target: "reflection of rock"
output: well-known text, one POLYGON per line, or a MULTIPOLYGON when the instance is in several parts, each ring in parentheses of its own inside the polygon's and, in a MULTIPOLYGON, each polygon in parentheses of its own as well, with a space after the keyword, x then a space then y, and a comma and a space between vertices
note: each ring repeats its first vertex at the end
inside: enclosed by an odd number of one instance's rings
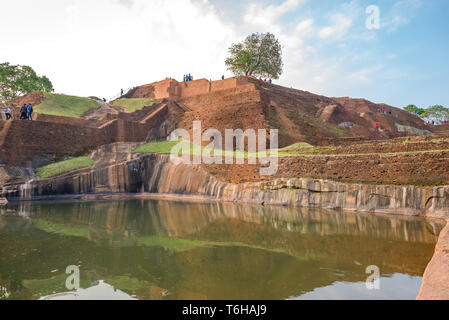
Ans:
MULTIPOLYGON (((90 229, 90 239, 95 240, 107 240, 111 244, 118 241, 123 245, 130 237, 139 236, 176 237, 185 238, 202 232, 214 224, 222 225, 237 224, 235 228, 240 228, 244 225, 252 226, 253 230, 243 233, 247 240, 254 236, 254 244, 257 245, 257 236, 263 237, 267 232, 292 233, 303 235, 331 236, 348 235, 399 241, 406 239, 411 242, 435 243, 443 223, 437 220, 428 221, 412 217, 403 216, 371 215, 303 208, 250 206, 215 203, 191 203, 154 200, 135 200, 129 201, 103 202, 77 203, 40 203, 32 208, 30 203, 17 203, 18 211, 27 211, 32 212, 31 218, 35 220, 43 220, 90 229)), ((228 236, 232 227, 227 230, 228 236)))
MULTIPOLYGON (((27 236, 12 234, 13 240, 0 236, 0 273, 6 279, 48 279, 50 269, 65 270, 66 266, 80 260, 81 282, 101 279, 118 289, 143 299, 249 299, 283 299, 308 292, 318 287, 328 286, 337 281, 359 282, 366 280, 365 267, 374 263, 379 266, 383 274, 401 273, 420 276, 433 252, 435 236, 426 226, 425 220, 412 217, 392 217, 332 212, 315 209, 251 206, 239 206, 217 203, 189 203, 136 200, 132 201, 106 202, 12 204, 28 212, 33 220, 54 221, 66 229, 73 225, 89 228, 90 237, 49 234, 35 228, 23 230, 27 236), (136 246, 131 240, 146 236, 173 237, 195 241, 222 243, 218 246, 200 246, 181 251, 169 250, 160 246, 136 246), (28 251, 29 247, 38 248, 40 252, 28 251), (35 261, 31 267, 28 261, 35 261)), ((65 285, 66 275, 62 274, 61 280, 53 283, 65 285)))
POLYGON ((49 296, 43 297, 39 300, 136 300, 136 299, 106 283, 100 280, 98 284, 87 289, 80 289, 75 292, 71 292, 54 294, 49 296))

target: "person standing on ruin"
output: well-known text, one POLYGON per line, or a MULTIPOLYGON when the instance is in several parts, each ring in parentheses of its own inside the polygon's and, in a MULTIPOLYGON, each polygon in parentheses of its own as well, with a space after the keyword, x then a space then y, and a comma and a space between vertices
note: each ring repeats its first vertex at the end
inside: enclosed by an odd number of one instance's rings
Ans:
POLYGON ((27 114, 28 120, 32 120, 32 118, 33 108, 31 104, 29 104, 27 108, 27 114))
POLYGON ((376 131, 380 131, 380 123, 376 123, 376 131))
POLYGON ((6 120, 10 120, 12 117, 11 112, 11 108, 8 106, 5 113, 6 115, 6 120))
POLYGON ((222 76, 222 80, 225 80, 225 76, 223 74, 222 76))
POLYGON ((20 119, 22 120, 26 120, 27 118, 27 107, 25 103, 21 108, 20 111, 21 114, 20 119))

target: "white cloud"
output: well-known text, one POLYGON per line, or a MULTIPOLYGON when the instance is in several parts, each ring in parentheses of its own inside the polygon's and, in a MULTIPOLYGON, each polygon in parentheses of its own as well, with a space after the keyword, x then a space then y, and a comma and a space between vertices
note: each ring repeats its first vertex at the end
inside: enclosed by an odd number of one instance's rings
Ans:
POLYGON ((363 68, 355 72, 350 73, 346 78, 349 80, 357 81, 358 82, 371 83, 374 81, 372 80, 376 78, 376 73, 384 69, 384 66, 380 65, 374 65, 376 66, 371 66, 363 68))
POLYGON ((381 25, 381 28, 385 28, 389 32, 394 32, 399 28, 403 26, 408 24, 415 16, 417 11, 422 5, 422 0, 401 0, 396 2, 390 10, 385 16, 381 25))
POLYGON ((49 0, 44 0, 37 3, 31 0, 17 0, 0 4, 0 11, 5 12, 20 12, 20 18, 14 14, 5 16, 0 22, 2 41, 0 45, 0 60, 32 65, 39 73, 45 74, 53 81, 56 91, 79 95, 99 95, 108 97, 117 93, 120 89, 155 81, 168 77, 173 77, 181 80, 183 74, 189 72, 197 78, 201 77, 218 79, 225 71, 224 63, 228 45, 237 39, 234 29, 222 21, 213 7, 206 0, 199 3, 188 0, 152 1, 141 0, 127 1, 105 0, 89 1, 85 0, 73 1, 64 0, 56 2, 49 0))
POLYGON ((347 33, 349 29, 352 25, 352 20, 351 18, 339 13, 338 13, 331 16, 332 25, 326 27, 321 29, 318 36, 322 39, 326 39, 330 38, 334 39, 339 39, 343 37, 347 33))
MULTIPOLYGON (((283 45, 284 61, 284 74, 277 83, 327 95, 365 79, 378 71, 363 67, 365 51, 351 52, 351 39, 356 36, 348 33, 363 10, 357 0, 353 0, 340 6, 338 11, 329 13, 328 25, 318 25, 319 17, 303 7, 307 0, 284 0, 275 5, 256 0, 248 0, 240 4, 241 10, 230 18, 225 8, 232 5, 221 1, 218 7, 213 0, 92 0, 40 0, 9 0, 0 2, 0 11, 13 13, 3 16, 0 22, 0 61, 29 65, 50 78, 59 92, 84 96, 93 95, 109 97, 118 93, 120 89, 172 77, 181 80, 182 74, 191 73, 195 79, 202 78, 218 79, 223 74, 231 76, 226 70, 224 63, 229 45, 241 40, 252 32, 273 32, 283 45), (348 65, 356 60, 355 56, 362 57, 357 60, 359 70, 355 72, 348 65), (325 49, 332 49, 331 55, 325 49)), ((400 2, 412 2, 418 0, 402 0, 400 2)))
POLYGON ((304 3, 308 0, 287 0, 279 5, 273 5, 265 6, 259 3, 251 3, 248 7, 246 12, 244 16, 244 22, 251 24, 266 26, 270 26, 274 23, 283 15, 290 11, 297 9, 299 5, 304 3))
POLYGON ((299 23, 297 25, 295 29, 295 33, 303 36, 310 35, 313 29, 314 19, 310 18, 302 21, 299 23))

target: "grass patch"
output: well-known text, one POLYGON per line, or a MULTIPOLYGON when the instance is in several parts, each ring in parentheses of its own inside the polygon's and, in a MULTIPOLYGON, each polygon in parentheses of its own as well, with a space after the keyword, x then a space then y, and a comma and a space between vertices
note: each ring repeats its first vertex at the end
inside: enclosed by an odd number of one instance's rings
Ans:
MULTIPOLYGON (((407 155, 428 153, 449 152, 449 149, 413 151, 368 153, 334 153, 336 154, 321 153, 327 151, 337 151, 338 147, 332 146, 314 147, 306 143, 299 143, 288 147, 278 150, 278 156, 287 158, 288 157, 344 157, 367 156, 386 156, 407 155)), ((144 144, 131 151, 134 153, 148 153, 171 154, 172 147, 176 146, 178 142, 174 141, 164 141, 144 144)), ((190 144, 190 151, 192 155, 200 155, 206 151, 213 150, 212 155, 232 156, 239 159, 243 158, 246 159, 259 156, 259 153, 237 152, 208 149, 207 147, 195 148, 186 140, 187 149, 190 144)), ((267 151, 268 157, 270 154, 270 150, 267 151)))
POLYGON ((100 106, 97 102, 87 98, 58 94, 48 93, 44 93, 44 99, 42 103, 34 108, 34 111, 39 114, 43 114, 57 116, 61 116, 79 118, 86 112, 92 109, 96 109, 100 106))
MULTIPOLYGON (((252 153, 237 151, 226 151, 208 148, 209 147, 200 147, 191 143, 188 141, 182 141, 183 147, 185 149, 190 148, 190 155, 198 155, 207 154, 213 156, 232 157, 235 159, 245 159, 259 156, 259 153, 252 153)), ((174 141, 162 141, 160 142, 154 142, 148 143, 141 145, 132 151, 132 153, 150 153, 167 154, 171 154, 172 148, 176 146, 180 142, 174 141)), ((267 154, 270 155, 270 150, 267 150, 267 154)))
POLYGON ((118 289, 124 291, 129 291, 134 292, 143 289, 148 289, 152 284, 152 283, 148 281, 130 277, 128 276, 115 276, 117 277, 110 278, 104 281, 116 289, 118 289))
POLYGON ((132 239, 139 245, 153 247, 162 247, 177 252, 181 252, 199 248, 208 248, 231 247, 236 247, 267 251, 275 253, 284 254, 300 260, 308 261, 306 260, 316 259, 313 254, 307 254, 301 255, 279 248, 271 248, 232 241, 226 242, 218 241, 196 240, 192 240, 176 238, 158 237, 151 236, 149 237, 136 237, 132 239))
POLYGON ((160 142, 155 142, 143 144, 132 150, 132 153, 153 153, 166 154, 170 154, 173 147, 174 147, 179 143, 175 141, 162 141, 160 142))
POLYGON ((139 245, 151 247, 162 247, 173 251, 180 252, 190 250, 196 248, 211 248, 215 246, 213 244, 206 241, 192 240, 188 240, 176 238, 170 238, 150 236, 148 237, 136 237, 132 239, 139 245))
POLYGON ((62 274, 56 275, 48 279, 41 279, 23 280, 23 286, 32 292, 33 299, 38 299, 44 296, 52 295, 53 294, 65 292, 74 291, 75 290, 68 290, 65 285, 68 276, 64 273, 62 274))
POLYGON ((290 146, 281 149, 278 151, 285 152, 291 152, 295 151, 308 149, 313 148, 313 146, 305 142, 301 142, 294 144, 290 146))
POLYGON ((72 225, 54 222, 42 219, 33 219, 33 226, 41 230, 49 233, 61 235, 65 236, 82 237, 88 237, 90 232, 88 228, 72 226, 72 225))
POLYGON ((442 149, 440 150, 430 150, 414 151, 394 152, 390 152, 368 153, 356 153, 334 154, 308 153, 307 152, 299 153, 279 153, 279 157, 296 157, 294 156, 303 157, 349 157, 372 156, 381 156, 385 157, 401 155, 415 155, 432 153, 449 152, 449 149, 442 149))
POLYGON ((126 113, 132 113, 136 111, 141 110, 146 106, 151 106, 157 103, 157 99, 135 98, 122 98, 116 100, 111 103, 111 105, 115 107, 119 107, 123 108, 126 113))
POLYGON ((48 165, 40 168, 36 176, 40 178, 49 178, 57 176, 80 169, 89 167, 93 165, 94 161, 88 157, 84 156, 82 157, 74 158, 64 161, 48 165))

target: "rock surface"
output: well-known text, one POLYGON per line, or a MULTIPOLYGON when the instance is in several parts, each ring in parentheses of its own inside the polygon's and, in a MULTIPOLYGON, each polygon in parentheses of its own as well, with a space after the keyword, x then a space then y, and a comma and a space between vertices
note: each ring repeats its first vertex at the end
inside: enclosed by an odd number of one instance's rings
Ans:
POLYGON ((436 248, 435 254, 426 269, 423 279, 421 290, 418 296, 418 300, 449 300, 449 222, 441 233, 436 248))
POLYGON ((28 200, 52 198, 56 196, 65 196, 85 194, 149 193, 199 196, 220 201, 301 207, 337 209, 393 214, 416 215, 424 215, 443 218, 448 218, 449 198, 449 186, 423 188, 411 186, 383 186, 340 183, 326 180, 298 178, 292 179, 281 178, 271 181, 235 184, 220 181, 197 165, 172 164, 168 155, 138 155, 127 153, 129 146, 106 146, 92 155, 96 162, 93 167, 50 179, 30 179, 25 183, 12 181, 4 185, 2 195, 10 200, 28 200))

